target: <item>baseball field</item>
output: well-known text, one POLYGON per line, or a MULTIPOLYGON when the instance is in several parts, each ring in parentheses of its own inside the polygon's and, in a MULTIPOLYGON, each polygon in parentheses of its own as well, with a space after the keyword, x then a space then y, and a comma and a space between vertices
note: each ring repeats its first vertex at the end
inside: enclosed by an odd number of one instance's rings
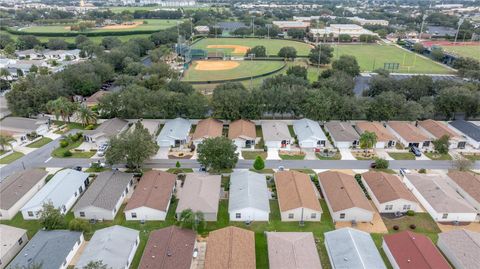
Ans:
POLYGON ((190 67, 184 72, 183 81, 190 82, 212 82, 224 80, 241 79, 248 79, 253 76, 257 76, 280 70, 286 64, 282 61, 252 61, 244 60, 246 61, 201 60, 197 61, 194 61, 190 67))
POLYGON ((333 45, 334 49, 334 57, 335 59, 343 55, 352 55, 356 57, 362 71, 372 71, 380 68, 384 68, 384 63, 399 63, 400 65, 399 70, 393 70, 390 72, 407 73, 443 74, 453 73, 452 71, 440 64, 409 51, 400 48, 393 45, 385 45, 371 44, 363 45, 333 45))
POLYGON ((426 47, 437 46, 441 47, 444 51, 463 57, 467 57, 476 59, 480 61, 480 42, 456 42, 456 43, 449 41, 427 41, 421 43, 426 47))
POLYGON ((210 52, 219 51, 237 56, 244 56, 246 51, 250 48, 257 46, 265 46, 268 55, 276 55, 282 47, 290 46, 296 48, 298 56, 307 56, 311 49, 310 45, 300 42, 288 40, 269 39, 251 38, 205 38, 193 44, 192 48, 197 49, 202 49, 210 52))

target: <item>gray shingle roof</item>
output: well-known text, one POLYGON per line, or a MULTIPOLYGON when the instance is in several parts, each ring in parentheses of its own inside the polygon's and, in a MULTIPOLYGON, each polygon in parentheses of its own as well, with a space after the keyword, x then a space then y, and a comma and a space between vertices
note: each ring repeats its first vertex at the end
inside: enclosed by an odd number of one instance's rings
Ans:
POLYGON ((108 120, 104 122, 98 127, 90 132, 89 131, 90 134, 99 136, 101 135, 109 137, 115 136, 122 132, 127 127, 128 123, 128 121, 118 118, 114 118, 108 120))
POLYGON ((38 127, 42 124, 46 124, 48 120, 44 119, 36 119, 17 117, 7 117, 0 122, 2 128, 0 129, 8 131, 11 130, 15 130, 20 131, 31 132, 36 131, 38 127))
POLYGON ((324 124, 326 128, 332 137, 336 142, 342 142, 344 141, 349 142, 354 141, 359 139, 359 135, 353 127, 351 123, 349 122, 328 122, 324 124))
POLYGON ((269 264, 271 269, 296 268, 321 269, 322 267, 314 239, 313 233, 309 232, 266 232, 268 247, 269 264))
POLYGON ((121 226, 117 225, 102 229, 95 232, 89 243, 83 252, 75 266, 75 268, 82 268, 87 265, 91 261, 103 261, 103 264, 110 268, 116 269, 119 268, 125 268, 127 265, 128 257, 132 250, 138 244, 137 239, 139 235, 139 231, 121 226))
POLYGON ((177 119, 170 120, 166 122, 157 138, 157 141, 167 140, 170 141, 170 140, 185 139, 188 135, 191 127, 191 123, 187 120, 182 118, 175 118, 177 119))
POLYGON ((80 240, 82 233, 64 230, 59 230, 47 231, 40 230, 35 235, 10 264, 6 269, 23 268, 27 268, 32 265, 42 264, 42 269, 56 269, 60 268, 66 259, 68 254, 73 248, 76 243, 81 241, 80 240))
POLYGON ((221 176, 217 175, 212 175, 200 173, 188 173, 184 185, 179 194, 179 202, 175 211, 179 213, 186 209, 191 209, 194 211, 201 211, 205 213, 217 213, 220 195, 221 176))
POLYGON ((292 138, 289 131, 288 126, 285 122, 277 121, 265 121, 261 123, 262 129, 263 137, 265 141, 272 141, 291 140, 292 138))
POLYGON ((330 260, 332 264, 332 268, 378 269, 384 269, 386 267, 375 245, 373 240, 369 234, 365 232, 350 228, 344 228, 332 231, 331 231, 324 234, 325 238, 325 243, 330 260))
POLYGON ((45 170, 39 169, 29 169, 23 171, 17 172, 7 177, 0 182, 0 208, 7 210, 11 208, 15 204, 41 180, 43 180, 47 173, 45 170))
POLYGON ((75 211, 83 209, 87 207, 92 206, 109 210, 113 210, 125 189, 133 178, 133 174, 126 173, 118 171, 108 171, 100 173, 84 194, 78 201, 73 210, 75 211))
POLYGON ((462 120, 457 120, 449 123, 451 125, 464 134, 469 137, 478 142, 480 142, 480 127, 470 122, 462 120))
POLYGON ((265 175, 252 172, 245 170, 237 171, 232 173, 230 178, 229 207, 229 211, 232 211, 247 208, 253 208, 267 212, 270 212, 269 203, 269 193, 267 187, 266 179, 265 175))
POLYGON ((439 234, 438 244, 440 248, 447 258, 451 261, 456 261, 464 267, 462 268, 480 268, 480 233, 462 229, 463 230, 454 230, 446 232, 439 234))
POLYGON ((310 140, 318 141, 327 140, 326 136, 318 123, 318 122, 310 120, 311 119, 300 119, 302 120, 298 120, 293 123, 293 127, 299 141, 310 140))

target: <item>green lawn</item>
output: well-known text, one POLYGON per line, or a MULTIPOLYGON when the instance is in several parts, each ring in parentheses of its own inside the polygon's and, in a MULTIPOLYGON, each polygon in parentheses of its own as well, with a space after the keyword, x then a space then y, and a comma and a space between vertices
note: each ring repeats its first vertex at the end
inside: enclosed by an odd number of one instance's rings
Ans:
POLYGON ((404 50, 393 45, 385 45, 369 44, 367 45, 333 45, 334 49, 334 57, 335 59, 342 55, 351 55, 355 56, 361 68, 361 71, 372 71, 379 68, 383 68, 385 63, 400 63, 400 69, 391 72, 408 73, 429 73, 441 74, 452 73, 452 71, 441 65, 436 63, 432 60, 423 58, 415 53, 404 50))
POLYGON ((28 145, 27 146, 27 147, 34 148, 39 148, 51 142, 53 140, 47 137, 42 137, 42 138, 28 145))
POLYGON ((69 145, 67 147, 63 148, 59 146, 52 151, 52 157, 59 158, 90 158, 95 155, 96 151, 75 151, 76 148, 80 146, 83 142, 83 137, 78 140, 79 141, 73 142, 74 141, 69 141, 69 145), (63 155, 65 154, 63 153, 67 151, 71 151, 72 152, 72 156, 67 157, 63 155))
POLYGON ((316 174, 316 172, 311 169, 290 169, 290 170, 295 171, 302 172, 300 173, 312 174, 316 174))
MULTIPOLYGON (((75 37, 66 37, 40 36, 36 36, 40 41, 41 42, 45 43, 49 41, 49 39, 55 38, 59 38, 69 43, 74 44, 75 42, 75 37)), ((115 36, 123 42, 125 42, 131 39, 136 38, 147 38, 151 35, 149 34, 136 34, 132 35, 129 35, 115 36)), ((107 36, 95 36, 93 37, 88 37, 91 41, 97 44, 101 43, 101 41, 107 36)), ((14 35, 9 33, 5 31, 0 31, 1 34, 5 34, 9 35, 15 40, 17 39, 19 35, 14 35)))
POLYGON ((305 154, 301 155, 291 155, 283 154, 279 154, 279 157, 283 160, 303 160, 305 158, 305 154))
POLYGON ((388 152, 389 156, 396 160, 415 160, 415 155, 413 153, 409 152, 388 152))
POLYGON ((378 249, 383 260, 388 269, 389 269, 393 268, 384 251, 382 247, 383 239, 383 234, 372 233, 370 234, 375 244, 378 249))
POLYGON ((473 58, 480 61, 480 45, 472 46, 442 46, 443 50, 458 55, 462 57, 468 57, 473 58))
POLYGON ((404 216, 400 218, 396 219, 389 219, 384 217, 382 218, 389 232, 389 233, 393 233, 408 230, 426 235, 436 244, 438 237, 438 233, 442 233, 440 229, 435 222, 428 213, 415 213, 415 216, 404 216), (394 225, 398 225, 399 227, 398 231, 395 231, 393 228, 394 225), (416 227, 413 231, 409 226, 412 224, 416 225, 416 227))
POLYGON ((191 168, 171 168, 166 171, 166 172, 171 173, 177 174, 180 173, 193 173, 193 169, 191 168))
POLYGON ((24 156, 24 154, 20 152, 13 152, 7 156, 0 159, 0 164, 8 164, 24 156))
POLYGON ((462 156, 470 160, 475 161, 480 161, 480 154, 462 154, 462 156))
POLYGON ((248 80, 251 76, 255 76, 272 72, 281 68, 286 64, 282 61, 234 61, 240 65, 231 69, 219 70, 215 71, 209 70, 198 70, 196 69, 198 62, 194 62, 184 74, 183 81, 189 82, 210 81, 214 82, 217 81, 235 79, 244 79, 248 80))
MULTIPOLYGON (((210 51, 222 51, 227 53, 231 53, 234 49, 226 49, 208 48, 209 45, 233 45, 251 47, 260 46, 265 46, 267 51, 267 55, 271 55, 276 56, 281 48, 287 46, 294 47, 297 51, 297 56, 307 56, 311 50, 311 46, 306 43, 288 40, 278 39, 245 38, 206 38, 199 41, 192 46, 192 48, 205 50, 210 51)), ((243 53, 240 55, 243 56, 243 53)))
POLYGON ((433 160, 452 160, 452 159, 451 155, 447 153, 448 154, 440 154, 428 152, 427 152, 425 153, 424 153, 427 157, 433 160))
POLYGON ((273 174, 275 173, 273 169, 267 168, 260 170, 256 170, 253 168, 252 168, 248 170, 250 170, 250 171, 262 174, 273 174))
POLYGON ((267 157, 267 152, 263 151, 248 151, 244 150, 246 151, 242 151, 242 157, 247 160, 253 160, 258 156, 260 156, 264 161, 267 157))
POLYGON ((318 153, 316 153, 316 157, 320 160, 341 160, 341 156, 340 152, 335 152, 335 154, 331 155, 328 156, 330 157, 322 156, 318 153))

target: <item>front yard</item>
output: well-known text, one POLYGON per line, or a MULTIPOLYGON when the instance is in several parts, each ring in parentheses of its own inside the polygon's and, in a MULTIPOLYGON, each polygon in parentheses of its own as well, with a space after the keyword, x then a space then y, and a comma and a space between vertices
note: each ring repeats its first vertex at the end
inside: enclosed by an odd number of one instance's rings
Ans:
POLYGON ((480 161, 480 154, 472 153, 474 154, 468 154, 462 153, 461 155, 466 158, 473 161, 480 161))
POLYGON ((75 150, 84 142, 84 141, 83 137, 80 137, 77 141, 73 141, 70 137, 65 139, 68 143, 68 145, 64 147, 59 146, 52 151, 52 157, 59 158, 89 158, 93 157, 96 153, 97 152, 92 150, 86 151, 75 150))
POLYGON ((393 158, 395 160, 415 160, 415 155, 413 153, 409 152, 388 152, 389 156, 393 158))
POLYGON ((315 154, 318 159, 321 160, 341 160, 341 156, 340 152, 336 151, 338 152, 336 152, 332 154, 329 153, 328 156, 324 155, 320 153, 317 153, 315 154))
POLYGON ((306 154, 304 152, 296 151, 279 151, 279 157, 283 160, 302 160, 304 159, 306 154))
POLYGON ((263 151, 249 151, 245 150, 241 152, 243 158, 247 160, 253 160, 258 156, 260 156, 264 161, 267 157, 267 152, 263 151))
POLYGON ((431 152, 427 152, 425 153, 424 153, 429 159, 434 160, 452 160, 452 159, 451 155, 447 153, 448 154, 442 154, 431 152))
POLYGON ((24 154, 20 152, 14 152, 6 156, 1 159, 0 160, 0 164, 8 164, 24 156, 24 154))
POLYGON ((47 137, 42 137, 42 138, 34 142, 27 145, 27 147, 32 148, 39 148, 53 141, 51 139, 47 137))

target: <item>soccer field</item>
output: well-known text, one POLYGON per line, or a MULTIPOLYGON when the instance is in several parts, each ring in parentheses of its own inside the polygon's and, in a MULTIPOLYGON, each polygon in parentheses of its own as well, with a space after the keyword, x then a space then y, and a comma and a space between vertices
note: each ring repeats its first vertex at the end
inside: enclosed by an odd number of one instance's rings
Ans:
POLYGON ((443 50, 458 55, 462 57, 468 57, 473 58, 477 60, 480 60, 480 45, 470 45, 466 46, 442 46, 443 50))
POLYGON ((233 55, 243 55, 246 53, 233 53, 234 48, 213 48, 213 46, 240 46, 252 48, 253 47, 259 45, 265 46, 267 50, 267 55, 276 55, 282 47, 290 46, 296 48, 298 56, 307 56, 311 50, 311 46, 307 44, 300 42, 288 40, 271 39, 249 38, 206 38, 199 41, 192 46, 192 48, 205 50, 210 51, 222 51, 226 53, 230 53, 233 55))
POLYGON ((392 45, 381 45, 374 44, 370 45, 333 45, 335 59, 342 55, 352 55, 356 57, 362 71, 372 71, 380 68, 384 68, 384 63, 399 63, 400 65, 399 70, 393 70, 390 72, 407 73, 443 74, 452 73, 451 70, 429 59, 424 58, 414 53, 397 47, 392 45))

